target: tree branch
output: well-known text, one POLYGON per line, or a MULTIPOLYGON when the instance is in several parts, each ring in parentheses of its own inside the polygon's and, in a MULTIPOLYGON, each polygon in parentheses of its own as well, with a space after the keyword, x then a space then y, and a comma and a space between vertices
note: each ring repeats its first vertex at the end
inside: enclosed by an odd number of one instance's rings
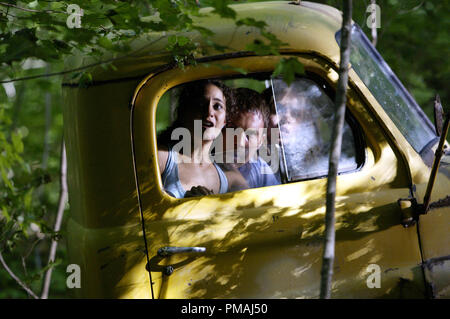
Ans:
POLYGON ((31 76, 0 81, 0 84, 20 81, 34 79, 38 78, 54 76, 67 74, 87 69, 96 66, 103 64, 112 62, 127 58, 132 56, 138 52, 143 50, 147 47, 152 45, 165 37, 163 36, 162 36, 157 39, 137 50, 132 52, 132 53, 119 57, 114 58, 103 61, 96 62, 88 65, 68 70, 64 71, 44 74, 35 75, 31 76))
POLYGON ((341 32, 341 39, 339 76, 335 101, 335 105, 336 111, 333 125, 330 150, 326 197, 325 232, 325 237, 321 275, 320 296, 321 299, 329 299, 331 296, 331 287, 333 272, 333 268, 335 253, 335 207, 336 185, 337 175, 342 142, 342 133, 344 124, 347 86, 348 82, 348 71, 350 59, 351 43, 350 39, 351 33, 352 0, 345 0, 343 3, 343 16, 341 32))
MULTIPOLYGON (((372 43, 374 47, 375 47, 377 43, 377 23, 374 23, 373 19, 372 22, 371 27, 372 43)), ((376 5, 376 0, 371 0, 371 4, 374 5, 376 5)), ((373 17, 373 12, 372 14, 372 19, 373 17)))
POLYGON ((39 297, 28 287, 13 273, 7 265, 4 259, 1 250, 0 253, 0 262, 5 269, 8 273, 24 290, 35 299, 39 299, 39 297))
MULTIPOLYGON (((67 167, 66 154, 64 140, 63 140, 61 148, 61 162, 60 191, 60 195, 58 203, 58 209, 54 228, 54 232, 60 231, 64 210, 68 195, 67 188, 67 181, 66 177, 67 167)), ((51 267, 46 271, 43 288, 41 296, 42 299, 47 299, 49 291, 50 286, 53 267, 51 267)), ((54 262, 56 254, 56 250, 58 245, 58 241, 53 238, 51 245, 48 262, 48 264, 54 262)))

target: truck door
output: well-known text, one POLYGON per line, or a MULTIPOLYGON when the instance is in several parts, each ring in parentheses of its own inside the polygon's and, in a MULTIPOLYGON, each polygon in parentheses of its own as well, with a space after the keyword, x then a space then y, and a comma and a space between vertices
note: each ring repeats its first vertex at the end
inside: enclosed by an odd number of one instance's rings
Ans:
MULTIPOLYGON (((303 54, 300 58, 307 72, 305 77, 297 78, 291 86, 276 78, 271 83, 279 121, 280 135, 280 166, 283 183, 275 186, 242 190, 237 192, 182 199, 172 198, 163 191, 156 158, 156 110, 158 102, 167 90, 179 84, 207 77, 226 79, 238 73, 231 68, 214 68, 200 64, 182 71, 173 69, 148 78, 137 91, 133 112, 132 124, 137 182, 141 204, 155 298, 313 298, 319 295, 324 226, 326 179, 332 120, 334 87, 337 77, 332 65, 318 56, 303 54)), ((371 104, 352 83, 349 90, 342 156, 337 183, 336 210, 336 252, 332 290, 332 296, 337 298, 408 297, 424 297, 425 291, 416 226, 404 229, 400 223, 400 210, 396 200, 409 196, 409 181, 404 164, 385 131, 377 112, 379 105, 371 104)), ((229 66, 236 67, 244 65, 253 74, 272 71, 279 57, 246 57, 220 61, 229 66)))

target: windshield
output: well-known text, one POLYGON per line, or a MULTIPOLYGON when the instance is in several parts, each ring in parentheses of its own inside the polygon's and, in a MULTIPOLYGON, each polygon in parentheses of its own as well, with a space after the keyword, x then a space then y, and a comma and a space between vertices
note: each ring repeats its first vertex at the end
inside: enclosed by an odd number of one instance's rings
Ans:
MULTIPOLYGON (((415 150, 420 153, 430 141, 436 137, 431 123, 412 97, 407 91, 393 72, 381 56, 372 45, 363 32, 355 23, 351 32, 352 45, 350 59, 352 67, 400 131, 415 150)), ((339 45, 340 39, 340 30, 336 34, 336 39, 339 45)))
MULTIPOLYGON (((331 130, 333 122, 335 109, 333 101, 317 83, 307 78, 296 78, 289 87, 282 79, 273 79, 272 84, 282 147, 282 152, 285 163, 285 169, 287 181, 295 181, 326 176, 328 172, 329 157, 331 142, 331 130)), ((358 168, 358 151, 356 139, 350 126, 345 120, 342 137, 342 152, 339 162, 339 173, 351 171, 358 168)))

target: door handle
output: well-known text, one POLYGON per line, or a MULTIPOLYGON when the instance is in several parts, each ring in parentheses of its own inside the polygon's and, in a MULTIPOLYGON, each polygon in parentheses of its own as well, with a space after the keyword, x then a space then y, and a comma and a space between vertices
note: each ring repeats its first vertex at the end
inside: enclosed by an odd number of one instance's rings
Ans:
MULTIPOLYGON (((157 254, 160 259, 171 256, 177 254, 187 254, 185 253, 192 254, 205 253, 207 248, 203 247, 173 247, 167 246, 159 249, 158 248, 157 254)), ((162 266, 162 271, 164 275, 169 276, 172 274, 175 269, 175 267, 171 265, 167 266, 162 266)), ((151 269, 147 266, 147 270, 151 269)), ((185 262, 181 262, 182 265, 185 262)), ((180 266, 179 263, 178 266, 180 266)))
POLYGON ((159 249, 158 248, 157 255, 160 257, 167 257, 171 256, 175 254, 188 253, 196 253, 194 254, 201 253, 205 253, 207 248, 203 247, 173 247, 167 246, 159 249))

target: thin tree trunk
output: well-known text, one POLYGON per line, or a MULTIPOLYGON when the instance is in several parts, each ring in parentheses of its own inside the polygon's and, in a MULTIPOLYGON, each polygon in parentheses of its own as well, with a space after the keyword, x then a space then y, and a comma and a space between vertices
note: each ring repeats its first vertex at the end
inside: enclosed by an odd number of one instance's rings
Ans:
MULTIPOLYGON (((57 232, 60 230, 63 217, 64 210, 68 195, 67 188, 67 182, 66 177, 67 167, 66 154, 64 140, 63 140, 61 148, 61 158, 60 193, 57 215, 54 228, 54 231, 57 232)), ((47 300, 50 286, 53 267, 50 267, 47 271, 45 275, 44 283, 41 298, 47 300)), ((51 245, 48 263, 52 263, 55 259, 58 241, 53 239, 51 245)))
POLYGON ((322 266, 321 277, 320 298, 328 300, 331 296, 331 287, 333 271, 335 244, 335 207, 336 183, 339 160, 341 152, 342 136, 345 115, 346 95, 350 54, 350 41, 352 8, 352 0, 345 0, 343 3, 343 16, 341 38, 339 77, 335 102, 336 112, 333 126, 329 162, 329 168, 327 184, 326 199, 325 232, 325 239, 322 266))
POLYGON ((28 287, 13 273, 7 265, 5 261, 1 252, 0 250, 0 262, 4 268, 8 273, 24 290, 31 296, 36 299, 39 299, 39 297, 28 287))
MULTIPOLYGON (((376 21, 377 15, 377 13, 375 13, 375 18, 373 13, 371 13, 371 17, 372 21, 371 26, 371 30, 372 42, 373 46, 376 46, 377 42, 377 29, 378 21, 376 21), (375 21, 373 20, 375 19, 375 21)), ((371 0, 372 7, 376 5, 376 0, 371 0)))

